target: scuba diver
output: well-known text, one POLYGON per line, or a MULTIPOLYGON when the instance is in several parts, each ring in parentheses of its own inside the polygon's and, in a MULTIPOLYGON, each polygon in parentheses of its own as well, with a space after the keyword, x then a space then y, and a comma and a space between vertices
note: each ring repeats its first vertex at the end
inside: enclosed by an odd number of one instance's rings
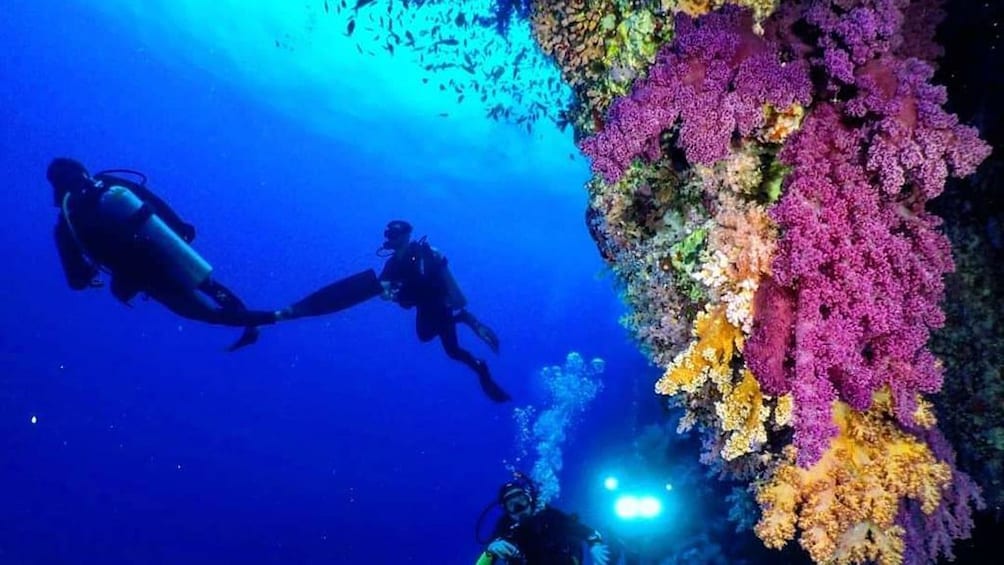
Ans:
POLYGON ((279 312, 248 309, 239 297, 213 277, 212 268, 190 245, 196 234, 195 227, 185 221, 167 204, 145 186, 146 178, 140 173, 121 169, 98 172, 93 178, 82 164, 73 159, 57 158, 49 164, 46 177, 53 189, 53 203, 59 210, 54 232, 56 245, 67 282, 74 291, 104 286, 98 275, 101 270, 111 275, 110 290, 117 299, 128 306, 135 296, 141 292, 184 318, 213 324, 245 328, 242 334, 227 350, 233 351, 256 342, 259 335, 258 326, 276 323, 279 312), (141 177, 139 184, 110 173, 128 173, 141 177))
MULTIPOLYGON (((496 504, 501 506, 506 513, 497 521, 489 542, 477 561, 475 565, 582 565, 584 556, 582 545, 587 543, 592 563, 596 565, 607 565, 610 561, 610 551, 599 532, 579 522, 577 517, 565 513, 546 504, 539 504, 537 487, 526 475, 518 474, 515 479, 504 484, 499 489, 497 502, 487 508, 479 520, 478 529, 486 513, 496 504)), ((482 545, 485 540, 477 539, 482 545)))
POLYGON ((425 237, 415 241, 411 240, 412 226, 404 220, 395 220, 388 223, 384 231, 385 240, 378 251, 379 255, 388 257, 379 276, 383 289, 383 298, 394 302, 406 309, 416 308, 416 328, 419 341, 426 342, 438 337, 447 355, 452 359, 462 362, 477 374, 481 388, 490 399, 496 402, 506 402, 512 399, 492 378, 486 362, 473 356, 470 352, 460 347, 457 332, 457 322, 467 324, 497 355, 499 348, 499 341, 495 333, 466 309, 467 301, 449 270, 447 258, 428 243, 425 237))

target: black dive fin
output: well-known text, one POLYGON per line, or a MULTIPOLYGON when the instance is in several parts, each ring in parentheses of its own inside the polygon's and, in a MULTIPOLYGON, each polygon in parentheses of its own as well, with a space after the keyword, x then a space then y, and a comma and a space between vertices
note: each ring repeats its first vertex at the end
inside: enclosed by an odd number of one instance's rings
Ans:
POLYGON ((478 369, 477 371, 480 385, 485 394, 492 400, 498 403, 503 403, 511 400, 511 396, 505 391, 492 379, 487 367, 487 364, 483 361, 478 361, 478 369))
POLYGON ((244 330, 240 337, 226 350, 232 352, 255 343, 258 341, 260 335, 260 331, 257 327, 249 326, 244 329, 244 330))
POLYGON ((295 318, 317 316, 337 312, 351 307, 382 294, 383 288, 373 268, 337 281, 318 290, 297 302, 287 309, 288 318, 295 318))

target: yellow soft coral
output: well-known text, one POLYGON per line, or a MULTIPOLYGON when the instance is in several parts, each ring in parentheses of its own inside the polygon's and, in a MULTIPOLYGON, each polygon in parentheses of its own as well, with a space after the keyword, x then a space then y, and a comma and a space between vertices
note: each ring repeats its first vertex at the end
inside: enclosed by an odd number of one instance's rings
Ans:
POLYGON ((768 440, 765 425, 769 415, 769 410, 764 404, 764 397, 757 381, 749 369, 743 371, 739 384, 724 391, 722 400, 715 403, 716 413, 720 420, 722 429, 728 436, 721 453, 724 460, 729 461, 758 449, 768 440))
MULTIPOLYGON (((795 536, 796 528, 800 531, 800 543, 814 561, 821 563, 854 563, 873 562, 893 564, 902 562, 903 530, 894 524, 900 501, 906 497, 918 500, 924 512, 932 512, 940 502, 941 493, 951 478, 951 469, 947 464, 938 462, 925 443, 900 429, 892 418, 891 400, 887 390, 875 394, 872 408, 861 414, 840 401, 835 404, 834 417, 840 432, 819 462, 807 470, 795 466, 795 450, 790 445, 785 451, 785 460, 768 480, 758 487, 757 499, 764 510, 755 531, 768 547, 780 548, 795 536)), ((933 421, 933 417, 923 405, 923 421, 933 421)))
POLYGON ((730 4, 748 7, 752 9, 757 23, 761 22, 776 9, 779 0, 662 0, 661 5, 663 9, 682 12, 694 17, 702 15, 719 8, 726 4, 730 4))
POLYGON ((700 313, 695 320, 693 334, 698 339, 684 351, 679 354, 656 385, 656 392, 665 395, 675 395, 681 390, 693 394, 709 380, 720 382, 731 377, 730 363, 736 353, 742 347, 743 337, 741 331, 726 320, 724 307, 710 307, 700 313))

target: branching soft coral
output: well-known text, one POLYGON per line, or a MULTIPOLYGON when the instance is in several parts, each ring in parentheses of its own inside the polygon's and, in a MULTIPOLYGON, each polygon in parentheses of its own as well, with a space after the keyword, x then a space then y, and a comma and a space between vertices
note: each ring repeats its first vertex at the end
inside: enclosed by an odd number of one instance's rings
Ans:
POLYGON ((741 348, 743 337, 740 330, 728 322, 725 317, 724 308, 709 309, 699 314, 695 322, 693 334, 696 339, 687 350, 679 354, 663 376, 656 384, 656 392, 665 395, 674 395, 681 391, 694 394, 707 382, 723 382, 732 376, 731 362, 741 348))
POLYGON ((740 381, 736 386, 722 387, 722 400, 715 403, 716 413, 720 421, 722 431, 728 436, 720 455, 727 461, 757 450, 767 442, 767 431, 765 426, 769 416, 769 409, 764 403, 764 398, 756 379, 748 370, 744 370, 740 381))
MULTIPOLYGON (((771 478, 758 487, 757 499, 763 508, 763 514, 754 531, 769 547, 780 548, 798 534, 800 543, 817 563, 853 563, 876 562, 884 564, 901 563, 904 552, 903 528, 895 524, 901 501, 913 498, 928 515, 940 504, 942 492, 951 479, 951 467, 937 459, 925 443, 914 436, 901 430, 891 418, 892 402, 890 395, 884 391, 877 394, 871 409, 862 413, 841 402, 836 403, 833 413, 839 434, 816 464, 807 469, 796 466, 793 446, 787 449, 787 461, 779 466, 771 478)), ((920 415, 919 420, 931 422, 930 412, 920 415)), ((922 412, 930 409, 925 405, 921 405, 922 412)))
POLYGON ((725 308, 720 306, 709 308, 697 316, 693 332, 696 340, 676 357, 656 387, 658 393, 671 396, 681 394, 685 396, 676 402, 687 410, 679 428, 686 429, 699 421, 708 432, 714 432, 716 438, 708 447, 727 462, 759 451, 768 441, 768 423, 774 428, 787 425, 790 412, 790 398, 774 399, 764 396, 754 376, 747 370, 734 371, 733 365, 742 347, 743 333, 725 318, 725 308))
POLYGON ((799 62, 782 63, 776 46, 752 33, 753 21, 749 11, 730 6, 702 17, 699 23, 684 14, 677 15, 675 40, 662 48, 646 80, 640 82, 631 97, 620 99, 610 109, 607 123, 602 131, 581 143, 582 151, 591 157, 594 171, 602 174, 610 181, 616 180, 636 157, 644 155, 651 159, 661 153, 661 134, 680 121, 679 145, 691 163, 710 164, 728 154, 733 135, 750 136, 766 125, 764 107, 784 108, 809 102, 810 83, 806 67, 799 62))
POLYGON ((926 347, 930 329, 940 327, 944 318, 939 306, 943 291, 942 275, 952 270, 949 242, 938 230, 940 220, 924 210, 924 203, 940 191, 947 173, 968 174, 987 150, 972 133, 940 109, 939 90, 924 87, 922 69, 892 62, 869 64, 860 96, 847 107, 852 115, 872 118, 856 129, 848 125, 836 105, 819 105, 780 155, 792 168, 786 193, 772 213, 784 233, 773 269, 778 283, 798 289, 795 358, 796 436, 801 464, 812 464, 834 431, 828 415, 828 404, 838 396, 859 410, 866 408, 872 392, 887 384, 891 387, 900 421, 909 426, 916 392, 935 392, 941 385, 941 368, 926 347))
POLYGON ((939 430, 933 426, 922 431, 920 435, 930 447, 935 457, 951 469, 952 479, 945 488, 937 508, 931 511, 910 500, 902 501, 896 524, 905 531, 906 547, 904 562, 909 565, 918 565, 936 562, 942 555, 949 560, 955 559, 952 547, 955 540, 968 538, 974 525, 972 514, 973 507, 981 509, 985 507, 979 487, 968 475, 955 467, 955 451, 939 430))

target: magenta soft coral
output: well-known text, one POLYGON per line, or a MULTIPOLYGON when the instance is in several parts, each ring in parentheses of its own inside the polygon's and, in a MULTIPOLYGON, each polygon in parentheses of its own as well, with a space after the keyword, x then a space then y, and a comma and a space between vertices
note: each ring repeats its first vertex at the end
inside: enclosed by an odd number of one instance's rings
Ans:
POLYGON ((604 130, 581 142, 582 151, 591 157, 594 171, 603 175, 608 182, 616 182, 636 157, 644 156, 650 159, 660 154, 660 135, 680 121, 679 144, 690 162, 708 164, 727 156, 734 133, 747 136, 764 123, 763 107, 768 104, 779 108, 808 103, 811 87, 806 66, 801 62, 781 63, 776 46, 752 33, 753 21, 750 11, 731 5, 695 20, 683 13, 677 15, 675 40, 661 49, 647 79, 638 83, 630 97, 620 99, 611 106, 604 130))
POLYGON ((883 385, 891 386, 897 418, 905 425, 912 425, 917 393, 930 393, 941 389, 941 368, 926 347, 930 329, 942 326, 944 318, 939 306, 943 293, 942 276, 953 268, 948 240, 937 231, 941 220, 923 210, 926 199, 938 193, 948 173, 967 175, 985 152, 978 139, 939 109, 938 98, 916 94, 924 90, 916 74, 895 72, 907 68, 892 62, 893 70, 882 73, 881 87, 863 89, 868 109, 863 125, 851 126, 835 104, 819 104, 779 157, 793 168, 783 197, 771 213, 783 231, 773 271, 779 283, 797 290, 794 379, 796 442, 800 447, 799 464, 812 464, 821 453, 834 430, 824 416, 837 396, 859 410, 868 408, 873 393, 883 385), (942 145, 923 143, 923 162, 902 157, 918 139, 941 140, 942 145), (903 113, 904 105, 925 108, 923 118, 903 113), (959 157, 966 152, 973 157, 965 161, 959 157))
POLYGON ((900 420, 911 425, 916 392, 937 390, 942 380, 939 368, 924 350, 929 329, 941 323, 939 304, 942 288, 939 277, 952 266, 947 241, 935 231, 936 221, 924 215, 902 216, 897 202, 882 202, 880 191, 872 184, 861 160, 862 131, 845 126, 835 106, 819 106, 780 157, 793 166, 786 193, 772 213, 784 232, 773 268, 778 283, 797 290, 794 379, 796 442, 800 445, 799 464, 810 464, 818 458, 834 430, 828 418, 831 402, 839 397, 858 410, 869 408, 872 394, 885 383, 892 387, 900 420))
POLYGON ((941 193, 949 174, 965 176, 974 172, 979 163, 989 155, 990 147, 981 141, 975 128, 959 125, 957 117, 942 110, 948 96, 944 88, 930 84, 934 71, 930 65, 917 59, 899 60, 883 56, 863 65, 857 74, 858 93, 846 106, 847 112, 854 117, 875 119, 868 135, 867 152, 867 167, 869 171, 878 174, 884 191, 892 195, 905 189, 919 191, 918 198, 911 202, 914 209, 941 193))

